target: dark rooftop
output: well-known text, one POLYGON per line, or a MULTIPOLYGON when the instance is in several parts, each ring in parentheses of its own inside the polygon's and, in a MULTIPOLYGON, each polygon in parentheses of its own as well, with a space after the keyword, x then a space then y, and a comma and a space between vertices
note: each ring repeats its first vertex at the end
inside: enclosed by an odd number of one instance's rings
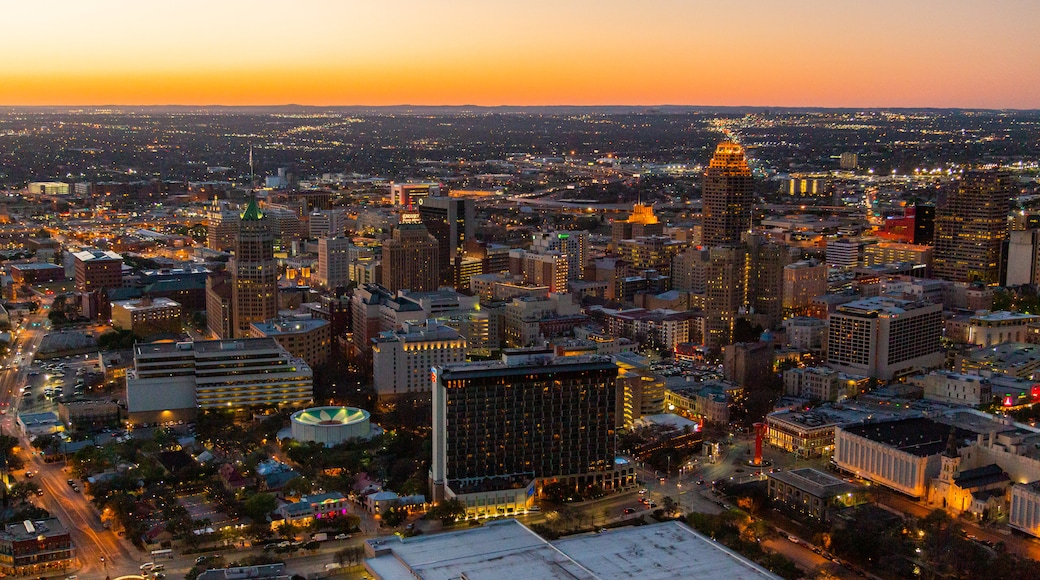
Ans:
POLYGON ((911 418, 900 420, 850 426, 842 429, 846 432, 894 447, 904 452, 923 457, 938 454, 946 449, 952 428, 959 448, 966 445, 965 440, 975 440, 975 435, 969 431, 943 424, 927 418, 911 418))

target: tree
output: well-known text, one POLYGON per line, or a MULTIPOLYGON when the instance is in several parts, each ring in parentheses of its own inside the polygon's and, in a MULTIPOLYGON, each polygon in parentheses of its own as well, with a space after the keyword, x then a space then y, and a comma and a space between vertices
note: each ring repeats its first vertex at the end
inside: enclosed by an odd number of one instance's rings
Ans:
POLYGON ((277 501, 273 495, 265 493, 258 493, 245 500, 242 507, 243 513, 245 515, 255 522, 262 522, 267 521, 268 516, 277 506, 277 501))
POLYGON ((393 528, 402 525, 407 519, 409 513, 406 507, 394 504, 385 508, 382 512, 381 516, 384 526, 393 528))
POLYGON ((32 481, 19 481, 12 485, 9 491, 10 497, 20 501, 24 501, 41 491, 41 487, 36 483, 32 481))
POLYGON ((445 525, 450 525, 456 521, 464 518, 466 514, 466 505, 461 500, 453 499, 448 499, 442 501, 428 511, 426 515, 427 518, 438 519, 445 525))

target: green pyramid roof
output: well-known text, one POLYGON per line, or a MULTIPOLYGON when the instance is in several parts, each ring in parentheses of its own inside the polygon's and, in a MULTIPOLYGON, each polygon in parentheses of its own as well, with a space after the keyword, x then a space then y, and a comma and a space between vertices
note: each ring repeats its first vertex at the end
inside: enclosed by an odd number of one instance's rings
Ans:
POLYGON ((249 200, 250 201, 241 217, 242 221, 258 221, 262 219, 263 215, 259 209, 255 198, 249 200))

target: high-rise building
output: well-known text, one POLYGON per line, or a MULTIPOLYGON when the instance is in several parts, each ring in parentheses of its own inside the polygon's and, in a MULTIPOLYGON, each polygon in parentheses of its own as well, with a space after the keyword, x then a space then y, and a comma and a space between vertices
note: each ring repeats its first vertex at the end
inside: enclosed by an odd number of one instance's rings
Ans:
POLYGON ((825 255, 827 264, 835 268, 853 268, 859 265, 862 259, 864 244, 863 242, 852 240, 836 240, 827 243, 825 255))
POLYGON ((813 261, 800 261, 783 267, 783 307, 786 312, 797 314, 806 314, 813 298, 826 294, 828 289, 828 270, 827 265, 813 261))
POLYGON ((373 341, 373 384, 376 395, 382 399, 391 399, 402 395, 429 394, 432 388, 431 367, 466 361, 467 342, 456 330, 427 319, 422 324, 406 323, 403 329, 381 332, 373 341))
POLYGON ((913 243, 929 245, 933 243, 934 239, 935 217, 935 207, 931 205, 916 204, 907 210, 909 214, 911 209, 914 220, 914 226, 913 243))
POLYGON ((390 192, 392 205, 408 208, 417 208, 420 204, 422 199, 427 197, 440 195, 440 185, 436 183, 392 183, 390 192))
POLYGON ((266 216, 259 209, 255 200, 251 200, 241 216, 234 257, 229 264, 232 294, 231 309, 232 322, 231 329, 236 339, 250 336, 250 325, 277 317, 278 304, 277 287, 278 272, 273 249, 274 236, 266 216))
POLYGON ((460 264, 465 254, 467 242, 475 239, 475 207, 472 199, 443 196, 429 196, 419 200, 416 208, 422 222, 432 236, 438 240, 440 265, 440 284, 444 286, 460 287, 460 264))
POLYGON ((710 247, 706 280, 705 303, 705 315, 706 323, 704 342, 710 348, 717 349, 732 343, 736 321, 746 310, 747 266, 747 252, 744 246, 736 244, 710 247))
POLYGON ((342 236, 345 233, 347 220, 346 210, 342 209, 333 209, 329 210, 320 210, 309 215, 309 238, 322 238, 342 236))
POLYGON ((840 169, 850 170, 857 169, 859 165, 858 160, 858 154, 851 152, 843 152, 840 156, 840 169))
POLYGON ((932 246, 890 242, 882 242, 865 246, 863 256, 863 266, 871 266, 907 262, 926 266, 926 271, 930 269, 933 259, 933 250, 932 246))
POLYGON ((1001 284, 1007 286, 1015 286, 1025 284, 1037 284, 1040 280, 1040 229, 1028 229, 1010 232, 1010 239, 1007 256, 1005 274, 1001 284))
POLYGON ((945 362, 940 340, 942 329, 942 305, 924 302, 914 302, 882 297, 876 297, 845 303, 829 315, 827 361, 830 366, 844 372, 872 377, 887 381, 910 372, 939 367, 945 362))
POLYGON ((232 338, 233 332, 231 325, 233 320, 232 311, 232 297, 231 276, 226 272, 218 272, 210 275, 206 280, 206 307, 207 329, 212 336, 218 339, 227 339, 232 338))
POLYGON ((207 235, 206 246, 211 249, 224 252, 231 251, 235 248, 235 240, 239 229, 238 224, 240 217, 237 211, 226 208, 216 207, 210 212, 207 228, 207 235))
POLYGON ((317 269, 313 279, 314 283, 324 288, 331 289, 347 286, 351 279, 349 269, 351 261, 351 248, 354 247, 350 238, 342 237, 322 238, 318 240, 318 256, 317 269))
POLYGON ((1008 233, 1008 216, 1013 185, 1011 175, 995 170, 967 171, 959 180, 942 194, 936 211, 935 232, 934 274, 937 278, 955 281, 981 281, 987 283, 998 283, 1001 246, 1008 233))
POLYGON ((518 249, 510 251, 510 274, 522 276, 524 284, 548 286, 550 292, 566 292, 569 272, 569 262, 568 257, 557 251, 538 253, 518 249))
POLYGON ((122 274, 123 258, 116 252, 93 249, 84 249, 73 254, 76 291, 84 293, 97 292, 112 288, 118 288, 123 286, 122 274))
POLYGON ((687 242, 674 239, 668 236, 655 235, 653 236, 644 236, 620 241, 617 250, 617 255, 627 263, 632 270, 655 270, 663 276, 670 276, 673 258, 689 246, 687 242))
POLYGON ((264 322, 251 324, 251 336, 255 338, 272 338, 289 353, 295 357, 302 359, 312 368, 320 367, 326 363, 331 353, 332 345, 331 326, 328 321, 314 318, 304 319, 277 319, 264 322))
POLYGON ((443 365, 433 369, 433 456, 431 474, 434 501, 454 497, 494 515, 499 505, 523 504, 535 490, 535 482, 559 481, 578 490, 595 485, 605 489, 615 488, 615 419, 617 400, 617 365, 600 357, 552 357, 552 349, 508 351, 501 361, 443 365))
POLYGON ((392 292, 403 289, 415 291, 434 291, 440 286, 440 245, 438 240, 430 234, 426 227, 420 223, 402 223, 395 228, 391 239, 385 241, 382 250, 382 285, 392 292))
POLYGON ((540 232, 533 235, 532 251, 542 254, 553 252, 558 252, 566 257, 568 264, 568 280, 582 280, 589 249, 588 232, 584 231, 556 231, 554 232, 540 232))
POLYGON ((725 141, 719 143, 704 175, 703 186, 703 245, 710 247, 723 244, 740 242, 742 233, 750 230, 753 205, 753 186, 752 175, 746 159, 744 149, 737 143, 725 141))

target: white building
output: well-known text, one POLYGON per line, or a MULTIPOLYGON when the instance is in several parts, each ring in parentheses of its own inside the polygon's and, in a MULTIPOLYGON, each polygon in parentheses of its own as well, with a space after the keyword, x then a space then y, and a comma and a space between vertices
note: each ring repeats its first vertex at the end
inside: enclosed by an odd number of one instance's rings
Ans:
POLYGON ((347 217, 346 210, 342 209, 333 209, 329 210, 320 210, 309 215, 309 237, 314 238, 324 238, 341 236, 345 233, 347 222, 347 217))
POLYGON ((829 315, 828 324, 827 362, 830 366, 848 373, 865 375, 887 381, 910 372, 940 367, 945 359, 940 343, 942 328, 942 305, 921 302, 913 302, 883 297, 876 297, 852 302, 839 306, 837 310, 829 315))
POLYGON ((783 324, 787 344, 798 349, 819 352, 825 349, 827 334, 827 321, 819 318, 801 316, 784 319, 783 324))
POLYGON ((826 258, 827 264, 835 268, 841 268, 846 269, 858 266, 862 260, 863 246, 862 242, 846 240, 836 240, 828 243, 826 249, 826 258))
POLYGON ((349 267, 351 260, 353 245, 350 238, 342 237, 326 238, 318 239, 318 262, 317 269, 312 278, 314 283, 319 286, 330 289, 347 286, 351 279, 349 267))
POLYGON ((987 347, 1008 342, 1027 342, 1027 326, 1040 320, 1040 316, 1016 312, 1000 311, 996 312, 983 312, 971 317, 967 330, 966 343, 987 347))
POLYGON ((908 383, 922 387, 924 399, 947 403, 975 407, 990 403, 993 397, 991 385, 986 378, 978 375, 965 374, 942 370, 938 370, 925 375, 919 375, 908 378, 908 383))
POLYGON ((861 388, 865 386, 869 378, 860 376, 853 376, 825 367, 788 368, 783 375, 786 395, 824 401, 838 401, 858 395, 861 388))
POLYGON ((432 321, 427 321, 423 324, 405 323, 403 330, 381 332, 372 342, 374 386, 377 395, 382 398, 418 393, 430 393, 432 388, 431 368, 451 363, 464 362, 467 350, 467 341, 455 330, 432 321))
POLYGON ((300 406, 312 402, 312 371, 304 360, 293 357, 272 338, 254 338, 230 340, 137 344, 134 353, 134 369, 127 374, 127 404, 131 422, 136 424, 193 419, 196 409, 241 408, 257 405, 276 404, 286 406, 300 406))
POLYGON ((1040 537, 1040 481, 1035 481, 1027 484, 1019 484, 1012 486, 1010 503, 1009 526, 1013 528, 1036 537, 1040 537))
POLYGON ((440 185, 436 183, 392 183, 390 187, 391 204, 395 206, 412 207, 419 207, 421 199, 432 196, 436 197, 440 195, 440 185))

